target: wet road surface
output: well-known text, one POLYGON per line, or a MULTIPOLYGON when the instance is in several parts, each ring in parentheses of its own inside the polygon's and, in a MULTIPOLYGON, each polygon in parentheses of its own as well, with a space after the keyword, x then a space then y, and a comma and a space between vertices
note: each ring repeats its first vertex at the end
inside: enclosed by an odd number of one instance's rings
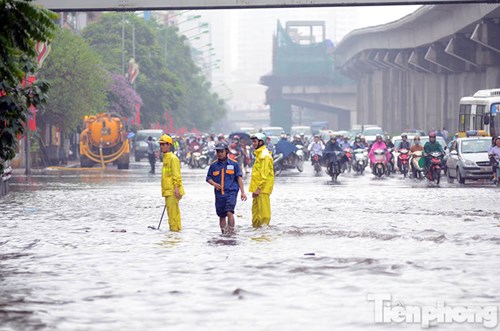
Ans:
MULTIPOLYGON (((9 196, 0 198, 0 330, 346 330, 420 330, 420 323, 375 323, 375 303, 367 299, 373 293, 391 294, 394 305, 435 306, 438 300, 453 306, 500 306, 500 191, 485 183, 459 184, 441 183, 440 187, 395 176, 378 180, 371 175, 344 174, 333 184, 325 174, 316 177, 308 163, 303 173, 290 169, 277 178, 271 199, 272 213, 271 228, 251 229, 251 200, 238 203, 236 210, 237 235, 229 237, 220 236, 211 186, 205 183, 206 170, 182 168, 186 195, 181 202, 183 232, 170 233, 165 219, 160 231, 147 229, 158 224, 163 208, 160 192, 160 174, 149 175, 147 162, 131 163, 131 169, 82 172, 46 170, 28 178, 21 174, 14 178, 9 196)), ((482 323, 438 324, 438 330, 483 330, 482 323)))

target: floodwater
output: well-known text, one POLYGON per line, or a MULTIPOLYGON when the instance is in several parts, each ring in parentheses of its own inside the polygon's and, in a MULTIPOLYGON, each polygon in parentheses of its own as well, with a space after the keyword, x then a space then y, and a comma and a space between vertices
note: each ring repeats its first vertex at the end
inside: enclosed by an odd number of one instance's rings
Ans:
MULTIPOLYGON (((344 174, 333 184, 325 174, 315 177, 309 163, 303 173, 290 169, 277 178, 272 195, 272 227, 255 230, 251 228, 251 199, 238 203, 236 211, 237 234, 228 238, 220 235, 211 186, 204 182, 206 170, 182 168, 186 194, 181 203, 183 230, 179 233, 170 233, 165 219, 160 231, 147 228, 158 225, 163 208, 160 192, 160 175, 149 175, 147 162, 131 163, 131 169, 81 172, 45 170, 30 177, 19 175, 14 178, 9 196, 0 199, 0 330, 326 330, 420 330, 423 324, 407 318, 400 323, 376 323, 377 314, 373 295, 389 295, 392 300, 383 302, 391 308, 437 306, 440 301, 451 307, 498 307, 500 303, 500 191, 487 183, 457 184, 441 183, 440 187, 395 176, 378 180, 370 174, 359 176, 344 174)), ((444 330, 481 330, 486 325, 498 327, 496 311, 475 322, 431 323, 444 330)))

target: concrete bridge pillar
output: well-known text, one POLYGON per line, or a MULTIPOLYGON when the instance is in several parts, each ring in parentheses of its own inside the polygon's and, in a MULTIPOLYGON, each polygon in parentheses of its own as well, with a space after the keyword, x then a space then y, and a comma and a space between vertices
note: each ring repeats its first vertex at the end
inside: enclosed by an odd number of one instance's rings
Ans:
POLYGON ((292 124, 292 117, 291 104, 289 101, 281 99, 276 99, 269 103, 270 105, 270 126, 280 126, 284 128, 285 132, 289 132, 291 128, 292 124))

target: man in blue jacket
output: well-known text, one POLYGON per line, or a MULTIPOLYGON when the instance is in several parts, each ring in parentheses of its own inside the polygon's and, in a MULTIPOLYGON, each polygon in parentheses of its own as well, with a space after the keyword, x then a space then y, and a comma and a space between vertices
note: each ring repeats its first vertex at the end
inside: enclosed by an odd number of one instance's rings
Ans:
POLYGON ((247 199, 244 189, 241 170, 238 163, 228 158, 229 149, 227 143, 221 142, 215 146, 217 156, 217 160, 212 163, 208 170, 206 181, 214 187, 216 212, 219 217, 220 228, 223 234, 234 232, 235 223, 234 218, 234 211, 239 190, 241 190, 241 200, 244 201, 247 199))

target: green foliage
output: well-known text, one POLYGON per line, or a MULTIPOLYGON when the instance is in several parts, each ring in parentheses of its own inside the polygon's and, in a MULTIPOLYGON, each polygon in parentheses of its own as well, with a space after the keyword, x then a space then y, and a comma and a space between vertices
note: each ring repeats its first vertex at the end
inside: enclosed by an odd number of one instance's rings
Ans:
MULTIPOLYGON (((47 99, 47 93, 49 85, 46 81, 40 80, 33 84, 23 87, 22 80, 25 75, 33 75, 36 70, 36 58, 35 45, 37 41, 46 41, 51 38, 54 27, 53 19, 57 18, 56 14, 50 11, 31 4, 32 0, 0 0, 0 52, 0 160, 10 160, 14 158, 17 145, 17 137, 25 132, 24 126, 31 104, 38 109, 47 99)), ((3 173, 3 163, 0 161, 0 173, 3 173)))
POLYGON ((48 122, 56 125, 66 132, 73 132, 84 116, 107 111, 107 93, 111 79, 110 74, 103 70, 99 55, 93 51, 83 38, 66 29, 58 29, 51 44, 52 51, 47 58, 41 71, 41 76, 52 83, 46 110, 38 119, 42 122, 48 122))
POLYGON ((176 109, 182 95, 182 88, 177 78, 165 65, 165 58, 161 47, 156 41, 157 32, 154 27, 132 13, 112 13, 102 15, 99 21, 88 26, 83 32, 83 37, 87 40, 94 50, 100 54, 103 60, 105 68, 113 72, 120 73, 128 71, 128 62, 133 56, 133 32, 135 36, 135 58, 140 67, 140 72, 135 82, 135 87, 143 102, 141 109, 141 121, 146 125, 164 120, 164 109, 176 109), (125 41, 124 55, 122 64, 122 18, 124 29, 125 41))
POLYGON ((166 110, 173 116, 177 127, 187 126, 189 128, 208 129, 214 121, 223 116, 225 110, 222 101, 215 95, 210 92, 210 86, 201 74, 200 70, 192 60, 190 47, 186 44, 186 37, 179 36, 177 29, 170 27, 166 28, 151 20, 146 22, 132 13, 114 13, 102 15, 99 21, 88 26, 83 33, 83 37, 87 39, 89 43, 102 57, 106 68, 111 71, 120 73, 128 71, 128 60, 133 57, 133 29, 135 33, 135 59, 140 66, 140 73, 134 86, 144 102, 141 108, 141 121, 146 126, 157 121, 164 124, 166 110), (122 25, 124 29, 124 55, 122 68, 122 25))

